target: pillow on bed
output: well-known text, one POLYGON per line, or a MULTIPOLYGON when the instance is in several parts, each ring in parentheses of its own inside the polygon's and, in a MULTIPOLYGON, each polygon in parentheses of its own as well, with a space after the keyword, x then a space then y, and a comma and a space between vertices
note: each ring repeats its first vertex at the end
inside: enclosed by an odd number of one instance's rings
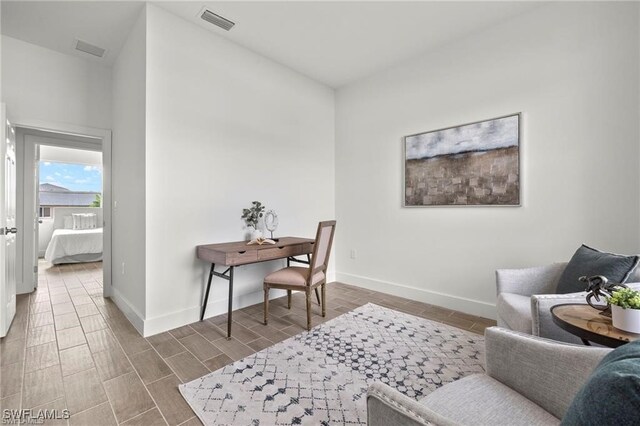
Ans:
POLYGON ((94 213, 78 213, 73 215, 73 229, 78 230, 91 229, 95 229, 97 226, 97 215, 94 213))
POLYGON ((64 216, 64 229, 73 229, 73 220, 72 216, 64 216))
POLYGON ((86 214, 87 220, 87 228, 90 229, 95 229, 97 226, 97 215, 94 213, 89 213, 91 214, 86 214))
POLYGON ((73 220, 73 229, 76 230, 80 230, 87 229, 86 225, 87 221, 84 214, 78 213, 76 214, 72 214, 73 220))

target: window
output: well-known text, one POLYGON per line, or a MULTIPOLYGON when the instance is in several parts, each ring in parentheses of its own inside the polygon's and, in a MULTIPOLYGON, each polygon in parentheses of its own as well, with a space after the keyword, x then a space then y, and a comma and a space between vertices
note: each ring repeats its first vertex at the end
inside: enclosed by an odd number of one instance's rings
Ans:
POLYGON ((55 207, 101 207, 102 177, 102 171, 100 165, 88 165, 50 161, 40 161, 39 168, 39 174, 40 178, 38 196, 40 207, 39 218, 52 218, 55 207))
POLYGON ((48 218, 52 217, 51 214, 51 207, 40 207, 39 210, 39 217, 42 218, 48 218))

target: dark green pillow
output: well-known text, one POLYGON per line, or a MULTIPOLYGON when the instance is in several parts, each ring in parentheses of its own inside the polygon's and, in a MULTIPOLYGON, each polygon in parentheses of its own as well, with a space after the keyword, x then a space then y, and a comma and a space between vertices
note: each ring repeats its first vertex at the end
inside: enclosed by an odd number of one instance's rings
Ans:
POLYGON ((562 420, 561 424, 565 426, 584 425, 613 425, 620 426, 640 424, 640 341, 635 341, 619 347, 605 356, 583 386, 576 395, 562 420))
POLYGON ((568 264, 560 278, 556 292, 558 294, 562 294, 585 291, 586 285, 578 280, 580 276, 588 276, 601 275, 606 277, 610 282, 619 283, 624 283, 637 266, 640 259, 638 256, 627 256, 608 253, 599 251, 583 244, 575 253, 568 264))

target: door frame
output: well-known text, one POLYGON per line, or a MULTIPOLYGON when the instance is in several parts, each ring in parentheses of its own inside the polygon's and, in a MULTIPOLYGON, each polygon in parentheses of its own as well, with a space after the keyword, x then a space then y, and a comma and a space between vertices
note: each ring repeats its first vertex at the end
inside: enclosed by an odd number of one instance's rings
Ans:
MULTIPOLYGON (((103 219, 103 297, 110 297, 112 293, 112 187, 112 134, 111 130, 64 123, 54 123, 38 120, 23 120, 13 123, 14 127, 27 131, 32 130, 71 136, 87 137, 101 140, 103 168, 103 192, 102 197, 103 219)), ((30 264, 25 256, 26 252, 23 248, 22 265, 22 270, 26 272, 30 264)), ((17 205, 19 211, 18 215, 27 218, 24 201, 17 205)), ((22 289, 31 287, 31 292, 37 285, 37 281, 31 285, 25 282, 22 289)), ((21 161, 24 174, 27 159, 23 154, 21 161)), ((24 145, 24 136, 21 141, 24 145)), ((23 276, 24 281, 28 278, 23 276)), ((26 228, 24 222, 22 226, 26 228)))

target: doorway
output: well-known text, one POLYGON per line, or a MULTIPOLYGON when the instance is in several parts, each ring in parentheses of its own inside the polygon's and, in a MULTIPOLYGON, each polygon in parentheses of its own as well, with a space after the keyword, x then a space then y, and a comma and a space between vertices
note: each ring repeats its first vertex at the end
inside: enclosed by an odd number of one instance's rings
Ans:
POLYGON ((111 136, 109 131, 94 129, 63 129, 53 130, 49 127, 16 124, 18 171, 18 228, 24 230, 18 242, 18 264, 20 270, 17 279, 18 293, 29 293, 37 288, 39 272, 55 272, 91 270, 95 277, 99 269, 103 297, 111 296, 111 223, 110 204, 111 136))

